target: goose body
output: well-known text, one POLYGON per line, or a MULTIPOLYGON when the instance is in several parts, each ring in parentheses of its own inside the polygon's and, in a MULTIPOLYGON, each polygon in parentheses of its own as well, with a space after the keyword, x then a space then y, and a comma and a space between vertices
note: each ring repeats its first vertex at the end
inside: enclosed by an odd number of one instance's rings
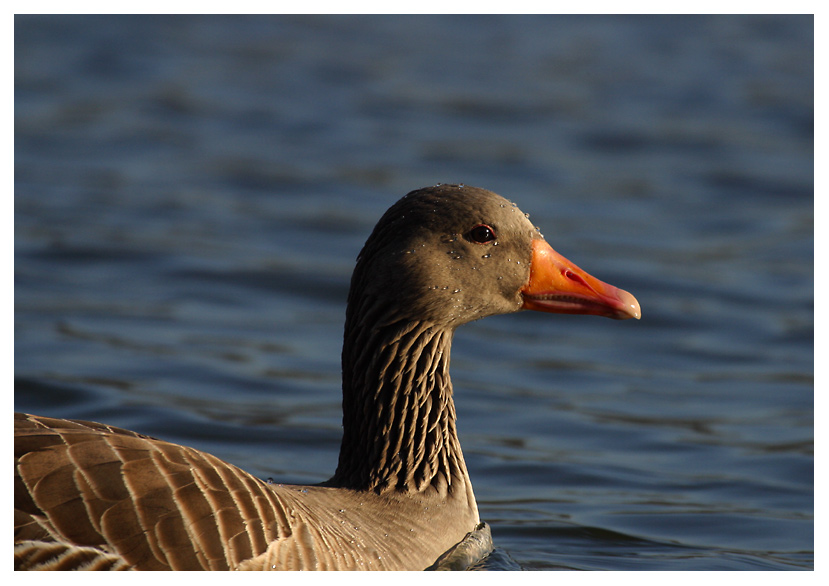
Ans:
POLYGON ((98 423, 62 420, 25 414, 15 414, 15 565, 16 569, 206 570, 333 569, 419 570, 429 568, 463 550, 475 550, 469 559, 483 557, 490 547, 487 528, 482 524, 457 436, 448 361, 455 327, 485 316, 528 309, 550 312, 595 314, 620 319, 641 315, 634 296, 597 280, 553 251, 530 221, 512 203, 491 192, 467 186, 441 185, 411 192, 384 213, 357 259, 349 295, 343 347, 343 437, 337 469, 329 481, 312 487, 267 483, 205 452, 98 423))

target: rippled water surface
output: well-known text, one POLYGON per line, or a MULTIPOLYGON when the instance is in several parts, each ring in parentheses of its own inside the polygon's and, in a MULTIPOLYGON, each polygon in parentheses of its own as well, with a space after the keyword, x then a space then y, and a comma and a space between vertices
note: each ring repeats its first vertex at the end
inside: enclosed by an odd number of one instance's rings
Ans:
POLYGON ((591 273, 638 296, 644 314, 640 322, 529 313, 496 317, 465 326, 456 333, 452 367, 461 437, 483 518, 490 524, 498 550, 490 569, 779 570, 813 568, 813 17, 16 17, 15 30, 15 409, 39 414, 102 421, 210 451, 262 477, 307 484, 327 479, 335 468, 341 430, 339 352, 349 276, 358 251, 385 208, 412 189, 441 182, 484 186, 518 203, 557 250, 591 273))

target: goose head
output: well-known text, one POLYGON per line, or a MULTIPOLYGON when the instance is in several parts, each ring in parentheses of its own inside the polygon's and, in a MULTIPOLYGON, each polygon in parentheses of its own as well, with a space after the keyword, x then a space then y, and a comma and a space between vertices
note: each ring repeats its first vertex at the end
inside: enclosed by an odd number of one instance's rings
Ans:
POLYGON ((412 319, 450 328, 491 315, 527 310, 555 313, 598 315, 617 319, 640 318, 639 302, 629 293, 600 281, 555 251, 523 212, 512 202, 490 191, 463 185, 439 185, 411 192, 396 203, 381 218, 360 254, 352 281, 349 304, 363 298, 391 304, 386 319, 412 319))

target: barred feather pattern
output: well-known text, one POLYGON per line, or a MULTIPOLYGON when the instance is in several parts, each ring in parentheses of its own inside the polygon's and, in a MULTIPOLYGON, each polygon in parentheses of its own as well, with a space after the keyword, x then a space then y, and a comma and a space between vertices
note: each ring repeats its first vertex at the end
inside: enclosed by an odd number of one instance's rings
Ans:
MULTIPOLYGON (((15 414, 15 569, 261 570, 266 569, 423 569, 464 537, 442 529, 436 520, 453 521, 455 508, 440 499, 413 500, 399 495, 382 496, 339 488, 269 484, 209 454, 106 425, 15 414)), ((460 518, 468 532, 475 524, 460 518)))

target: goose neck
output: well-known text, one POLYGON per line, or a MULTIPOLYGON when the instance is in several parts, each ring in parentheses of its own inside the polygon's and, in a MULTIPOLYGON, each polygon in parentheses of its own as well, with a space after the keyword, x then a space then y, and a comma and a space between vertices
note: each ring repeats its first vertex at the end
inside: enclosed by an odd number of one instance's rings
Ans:
POLYGON ((468 478, 456 431, 456 417, 449 374, 450 351, 454 330, 438 327, 433 324, 405 319, 375 320, 371 326, 351 315, 347 319, 343 353, 343 437, 338 467, 332 483, 343 487, 378 492, 419 493, 433 489, 443 495, 455 492, 467 492, 468 478))

